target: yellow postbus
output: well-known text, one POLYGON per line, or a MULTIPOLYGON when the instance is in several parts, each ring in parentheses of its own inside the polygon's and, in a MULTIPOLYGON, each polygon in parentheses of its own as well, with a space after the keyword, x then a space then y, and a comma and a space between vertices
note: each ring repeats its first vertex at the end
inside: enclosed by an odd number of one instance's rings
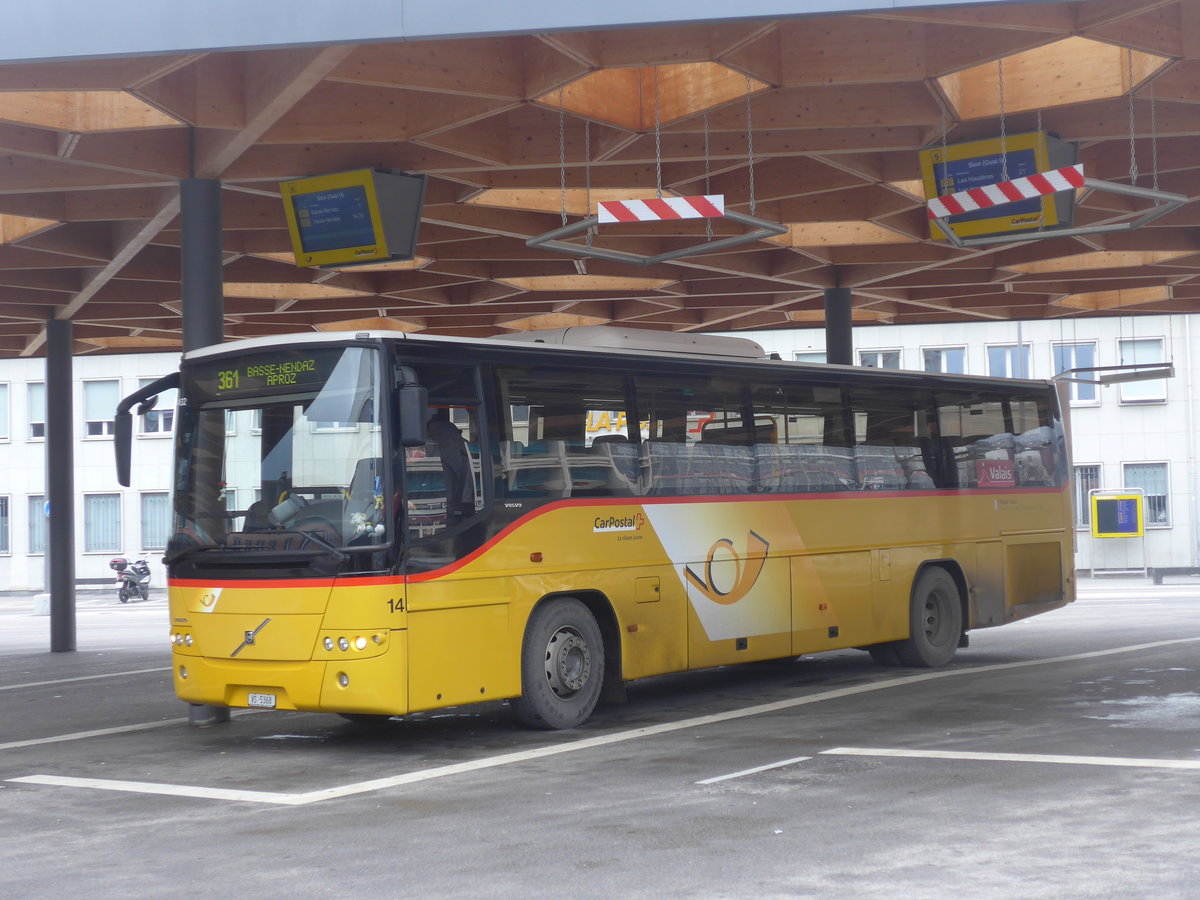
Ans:
POLYGON ((792 363, 769 358, 750 340, 583 327, 487 341, 374 333, 254 339, 186 353, 179 372, 124 399, 118 414, 118 459, 128 466, 129 409, 168 387, 179 386, 173 532, 166 555, 175 690, 193 704, 333 712, 349 717, 390 716, 473 702, 509 699, 522 723, 561 729, 585 722, 599 699, 620 697, 626 681, 670 672, 860 647, 885 666, 945 666, 974 629, 997 626, 1062 606, 1073 599, 1069 466, 1060 401, 1051 383, 792 363))

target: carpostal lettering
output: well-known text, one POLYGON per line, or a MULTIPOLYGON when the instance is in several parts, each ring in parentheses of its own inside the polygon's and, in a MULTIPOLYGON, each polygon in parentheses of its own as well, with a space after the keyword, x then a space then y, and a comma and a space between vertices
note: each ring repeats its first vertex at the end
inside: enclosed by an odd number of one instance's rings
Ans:
POLYGON ((644 514, 639 513, 631 515, 600 517, 595 517, 593 531, 594 533, 617 532, 624 532, 640 530, 644 521, 644 514))

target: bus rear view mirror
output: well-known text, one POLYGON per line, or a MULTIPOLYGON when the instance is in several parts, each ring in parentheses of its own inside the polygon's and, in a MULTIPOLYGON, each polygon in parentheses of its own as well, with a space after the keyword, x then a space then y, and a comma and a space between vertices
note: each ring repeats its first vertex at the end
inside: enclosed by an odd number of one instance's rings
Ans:
POLYGON ((130 486, 131 476, 132 415, 127 411, 119 411, 115 414, 113 422, 116 460, 117 479, 119 484, 126 487, 130 486))
POLYGON ((175 372, 149 383, 120 401, 115 412, 113 420, 114 449, 118 483, 123 486, 128 487, 131 481, 132 421, 131 409, 136 405, 138 414, 143 415, 155 407, 160 392, 167 390, 178 389, 180 381, 179 373, 175 372))

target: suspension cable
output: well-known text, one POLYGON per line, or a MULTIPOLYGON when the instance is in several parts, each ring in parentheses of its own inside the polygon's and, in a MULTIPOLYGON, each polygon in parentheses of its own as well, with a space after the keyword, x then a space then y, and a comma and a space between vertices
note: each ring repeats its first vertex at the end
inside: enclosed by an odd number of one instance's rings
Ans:
POLYGON ((756 215, 756 206, 754 158, 752 112, 752 83, 749 73, 746 73, 746 118, 749 176, 749 207, 751 216, 756 215))

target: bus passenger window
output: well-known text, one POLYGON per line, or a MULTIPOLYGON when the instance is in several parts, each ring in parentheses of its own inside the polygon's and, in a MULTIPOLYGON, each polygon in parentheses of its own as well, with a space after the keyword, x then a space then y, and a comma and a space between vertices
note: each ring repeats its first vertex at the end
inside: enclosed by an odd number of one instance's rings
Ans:
POLYGON ((625 377, 611 372, 533 366, 501 370, 497 373, 501 409, 500 490, 507 497, 546 501, 571 497, 631 496, 637 492, 637 429, 629 412, 625 377))
POLYGON ((939 451, 933 439, 935 431, 930 419, 932 403, 928 392, 898 387, 856 384, 851 386, 851 406, 854 418, 855 440, 854 455, 858 487, 862 490, 926 490, 934 488, 940 468, 939 451))
MULTIPOLYGON (((744 386, 740 380, 702 375, 675 376, 644 376, 636 379, 638 408, 646 427, 642 457, 642 488, 646 494, 657 496, 723 495, 749 493, 753 484, 754 462, 753 446, 754 428, 745 418, 744 386)), ((764 428, 773 424, 764 420, 764 428)))
POLYGON ((753 449, 754 457, 754 491, 768 493, 827 492, 845 490, 853 487, 853 462, 845 431, 841 388, 817 385, 753 385, 752 401, 755 424, 753 449))

